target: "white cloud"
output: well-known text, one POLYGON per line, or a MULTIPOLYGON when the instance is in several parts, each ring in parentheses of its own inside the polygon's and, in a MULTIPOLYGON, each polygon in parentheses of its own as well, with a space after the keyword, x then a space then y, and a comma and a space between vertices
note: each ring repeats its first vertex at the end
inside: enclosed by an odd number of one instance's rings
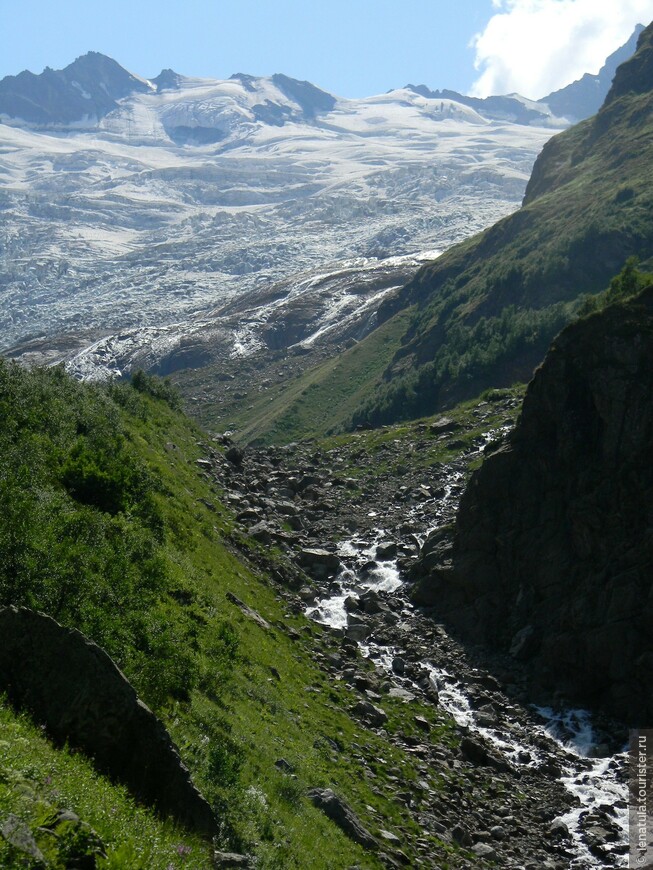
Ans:
POLYGON ((518 92, 524 96, 537 99, 579 78, 586 72, 596 73, 607 57, 628 39, 637 23, 648 24, 653 18, 653 0, 491 0, 497 10, 483 32, 474 37, 473 44, 476 51, 475 67, 481 74, 472 87, 472 95, 481 96, 518 92))

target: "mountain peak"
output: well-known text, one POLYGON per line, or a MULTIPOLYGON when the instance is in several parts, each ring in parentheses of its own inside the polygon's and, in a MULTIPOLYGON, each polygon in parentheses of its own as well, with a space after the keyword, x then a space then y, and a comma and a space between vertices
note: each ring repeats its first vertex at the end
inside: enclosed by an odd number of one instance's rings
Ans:
POLYGON ((540 102, 546 104, 555 115, 577 121, 594 115, 600 108, 609 91, 618 67, 633 56, 638 46, 638 38, 644 30, 644 26, 638 23, 627 42, 609 56, 596 76, 588 73, 581 78, 543 98, 540 102))
POLYGON ((178 90, 181 86, 184 77, 170 68, 166 68, 161 71, 158 76, 152 79, 152 84, 156 86, 158 92, 165 90, 178 90))
POLYGON ((39 126, 76 123, 90 119, 98 120, 117 107, 117 101, 134 93, 146 93, 153 90, 153 85, 126 70, 110 57, 94 51, 89 51, 60 71, 46 67, 40 76, 25 70, 16 76, 8 76, 0 81, 0 114, 39 126))
POLYGON ((322 112, 328 112, 332 110, 337 102, 336 98, 307 81, 296 80, 285 75, 277 73, 272 76, 272 82, 284 95, 298 104, 306 117, 312 117, 322 112))
POLYGON ((620 65, 616 72, 612 86, 606 98, 606 105, 627 94, 635 94, 646 93, 653 90, 653 23, 640 30, 637 45, 637 51, 630 59, 620 65))

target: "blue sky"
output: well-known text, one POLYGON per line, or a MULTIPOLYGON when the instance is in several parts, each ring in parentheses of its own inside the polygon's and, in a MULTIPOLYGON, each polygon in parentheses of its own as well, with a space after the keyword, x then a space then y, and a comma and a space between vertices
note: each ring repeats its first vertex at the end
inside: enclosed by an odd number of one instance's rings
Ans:
POLYGON ((515 90, 536 98, 588 71, 595 72, 605 56, 624 42, 638 21, 647 24, 653 17, 653 0, 452 0, 317 0, 191 0, 174 4, 159 0, 90 0, 0 0, 0 31, 4 36, 0 62, 0 77, 27 69, 39 73, 46 65, 59 69, 90 49, 108 54, 128 69, 143 76, 155 76, 164 66, 189 75, 224 78, 235 72, 266 75, 278 72, 310 81, 338 95, 350 97, 373 95, 409 83, 451 88, 463 92, 507 93, 515 90))

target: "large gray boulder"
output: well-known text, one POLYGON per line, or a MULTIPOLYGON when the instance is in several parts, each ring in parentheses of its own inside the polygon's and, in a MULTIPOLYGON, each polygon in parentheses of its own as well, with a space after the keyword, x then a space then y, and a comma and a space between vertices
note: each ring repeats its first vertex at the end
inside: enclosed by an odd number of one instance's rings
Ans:
POLYGON ((308 791, 308 796, 314 805, 327 815, 348 837, 368 851, 378 851, 379 843, 362 824, 350 806, 330 789, 326 788, 314 788, 308 791))
POLYGON ((134 689, 106 652, 77 631, 65 628, 47 615, 24 608, 0 607, 0 688, 17 707, 28 710, 47 730, 55 740, 68 743, 89 755, 100 771, 128 786, 135 796, 192 829, 210 837, 216 832, 216 821, 209 805, 193 784, 174 744, 162 723, 138 698, 134 689))

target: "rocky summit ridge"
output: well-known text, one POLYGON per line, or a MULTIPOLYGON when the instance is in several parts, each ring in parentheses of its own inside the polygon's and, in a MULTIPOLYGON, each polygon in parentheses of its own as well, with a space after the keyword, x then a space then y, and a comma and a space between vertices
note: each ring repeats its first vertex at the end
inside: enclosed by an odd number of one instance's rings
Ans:
POLYGON ((0 118, 19 119, 38 126, 79 123, 93 125, 118 106, 118 101, 133 94, 146 93, 155 90, 153 85, 127 71, 111 58, 97 52, 88 52, 61 70, 54 70, 48 67, 39 75, 26 70, 15 76, 8 76, 0 80, 0 118))
POLYGON ((620 65, 630 59, 636 50, 639 36, 644 29, 643 25, 638 24, 627 42, 607 58, 604 64, 596 75, 588 74, 583 75, 580 79, 542 98, 541 102, 546 104, 555 115, 567 117, 575 121, 579 121, 596 113, 600 108, 610 88, 617 69, 620 65))

